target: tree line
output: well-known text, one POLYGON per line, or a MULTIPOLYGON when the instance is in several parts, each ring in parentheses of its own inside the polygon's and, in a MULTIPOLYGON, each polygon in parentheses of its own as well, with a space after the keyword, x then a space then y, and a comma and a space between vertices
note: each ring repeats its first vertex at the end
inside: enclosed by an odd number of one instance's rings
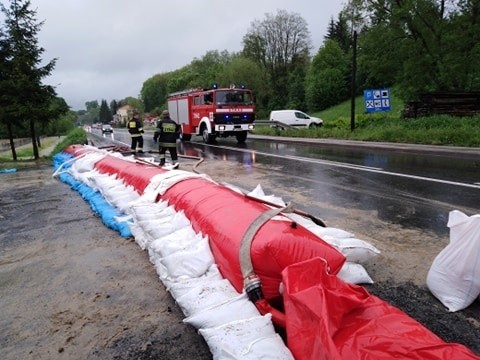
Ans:
POLYGON ((317 52, 311 56, 312 45, 307 23, 299 14, 279 10, 274 14, 267 14, 263 20, 254 20, 243 38, 243 50, 237 53, 221 52, 216 50, 208 51, 204 56, 177 70, 153 75, 143 83, 140 95, 146 111, 156 111, 164 107, 169 93, 195 87, 209 88, 213 82, 224 85, 243 83, 255 92, 258 116, 266 116, 272 109, 291 108, 312 112, 320 111, 348 99, 351 94, 351 85, 355 83, 354 94, 359 95, 366 88, 389 88, 404 101, 416 100, 421 93, 432 91, 471 91, 480 89, 480 2, 476 0, 350 0, 336 18, 329 22, 324 42, 317 52), (352 82, 353 48, 353 33, 358 33, 356 82, 352 82))
POLYGON ((109 122, 119 106, 128 104, 142 111, 156 114, 166 107, 166 100, 169 93, 197 87, 208 88, 215 82, 219 85, 244 84, 255 93, 258 118, 266 117, 269 111, 274 109, 293 108, 310 112, 320 111, 361 93, 363 89, 388 87, 404 101, 415 100, 421 93, 433 91, 467 91, 480 90, 480 1, 474 0, 349 0, 336 18, 330 19, 323 45, 312 55, 312 43, 307 22, 298 14, 280 10, 275 13, 266 14, 264 20, 253 20, 242 41, 242 50, 238 52, 212 50, 183 67, 173 71, 155 74, 143 82, 139 99, 131 97, 118 101, 112 100, 109 107, 106 100, 86 102, 86 111, 72 112, 62 98, 58 97, 53 87, 42 84, 42 79, 51 74, 55 66, 56 58, 40 67, 43 50, 38 44, 37 35, 43 23, 37 22, 28 0, 11 0, 9 9, 0 4, 6 19, 0 31, 0 133, 11 139, 13 157, 16 159, 12 138, 28 134, 32 139, 35 158, 38 158, 38 134, 50 134, 75 126, 75 122, 109 122), (352 71, 354 49, 356 54, 356 72, 352 71))
POLYGON ((9 138, 13 161, 17 159, 14 138, 23 137, 31 137, 35 160, 39 158, 40 135, 55 135, 73 128, 75 115, 71 111, 63 98, 58 97, 53 87, 42 83, 42 79, 50 75, 55 66, 56 58, 41 66, 44 49, 39 46, 37 35, 43 23, 36 21, 36 12, 30 9, 30 2, 23 0, 11 0, 9 9, 0 2, 0 8, 5 16, 5 23, 0 28, 0 134, 9 138))

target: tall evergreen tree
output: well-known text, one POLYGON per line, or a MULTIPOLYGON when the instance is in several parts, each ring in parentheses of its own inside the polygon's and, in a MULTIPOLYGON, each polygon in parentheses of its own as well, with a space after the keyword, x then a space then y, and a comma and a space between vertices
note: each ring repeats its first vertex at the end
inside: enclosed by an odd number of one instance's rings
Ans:
POLYGON ((119 106, 116 100, 115 99, 110 102, 110 111, 112 115, 112 116, 116 114, 119 107, 119 106))
POLYGON ((106 100, 102 100, 101 103, 99 115, 100 122, 104 124, 105 124, 109 123, 112 119, 112 115, 108 106, 106 100))
MULTIPOLYGON (((44 49, 39 46, 37 36, 43 23, 36 20, 36 11, 30 9, 31 3, 27 0, 11 0, 9 10, 1 3, 1 11, 5 14, 5 42, 1 43, 8 47, 7 66, 9 72, 6 78, 10 89, 3 100, 7 103, 6 112, 0 119, 9 126, 27 120, 29 124, 30 133, 32 140, 34 158, 39 159, 36 129, 36 123, 48 123, 50 114, 49 107, 56 95, 53 87, 42 84, 42 79, 48 76, 54 68, 57 59, 50 60, 45 66, 40 66, 44 49)), ((12 153, 16 161, 15 149, 12 148, 12 153)), ((13 132, 8 135, 13 136, 13 132)))
POLYGON ((11 47, 3 28, 0 27, 0 123, 5 126, 10 142, 10 146, 12 150, 12 158, 17 161, 17 157, 13 140, 12 120, 10 116, 9 116, 11 104, 12 76, 12 64, 11 60, 12 56, 11 47))

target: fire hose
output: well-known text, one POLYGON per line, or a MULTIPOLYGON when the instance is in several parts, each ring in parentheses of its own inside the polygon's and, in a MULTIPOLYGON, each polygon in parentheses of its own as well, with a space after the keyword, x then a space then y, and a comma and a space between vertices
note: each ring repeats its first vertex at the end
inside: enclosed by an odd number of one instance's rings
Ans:
POLYGON ((285 314, 274 308, 268 303, 264 297, 261 287, 261 279, 255 274, 251 258, 251 246, 254 237, 260 228, 268 221, 282 212, 291 212, 293 208, 290 202, 285 207, 270 209, 259 215, 250 225, 244 235, 240 243, 239 256, 241 270, 244 282, 244 289, 250 299, 256 306, 262 315, 268 313, 272 313, 272 321, 277 325, 285 328, 286 324, 285 319, 285 314))

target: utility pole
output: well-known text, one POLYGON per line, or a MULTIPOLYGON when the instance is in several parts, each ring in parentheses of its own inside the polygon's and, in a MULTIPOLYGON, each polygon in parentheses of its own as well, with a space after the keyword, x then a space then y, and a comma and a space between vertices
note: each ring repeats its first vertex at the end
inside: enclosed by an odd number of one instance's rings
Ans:
POLYGON ((351 130, 352 132, 355 128, 355 100, 356 80, 356 61, 357 53, 356 55, 357 49, 357 32, 355 29, 353 32, 352 66, 351 83, 351 130))

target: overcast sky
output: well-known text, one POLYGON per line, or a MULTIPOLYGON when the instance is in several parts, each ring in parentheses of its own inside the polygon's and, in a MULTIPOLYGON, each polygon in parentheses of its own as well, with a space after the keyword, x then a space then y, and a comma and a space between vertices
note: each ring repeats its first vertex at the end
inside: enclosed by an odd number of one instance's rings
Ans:
MULTIPOLYGON (((52 75, 44 81, 55 87, 58 95, 64 98, 73 110, 85 109, 85 102, 95 100, 120 100, 129 96, 138 97, 143 82, 153 75, 178 69, 188 64, 195 58, 201 58, 209 50, 236 52, 242 49, 242 39, 254 20, 264 20, 266 13, 276 14, 279 9, 298 14, 306 20, 311 35, 314 55, 322 44, 330 19, 337 19, 339 13, 345 4, 345 0, 194 0, 132 0, 31 0, 32 8, 37 11, 37 20, 45 22, 38 36, 40 44, 45 50, 43 57, 46 61, 57 58, 57 63, 52 75)), ((0 0, 8 8, 9 0, 0 0)))

